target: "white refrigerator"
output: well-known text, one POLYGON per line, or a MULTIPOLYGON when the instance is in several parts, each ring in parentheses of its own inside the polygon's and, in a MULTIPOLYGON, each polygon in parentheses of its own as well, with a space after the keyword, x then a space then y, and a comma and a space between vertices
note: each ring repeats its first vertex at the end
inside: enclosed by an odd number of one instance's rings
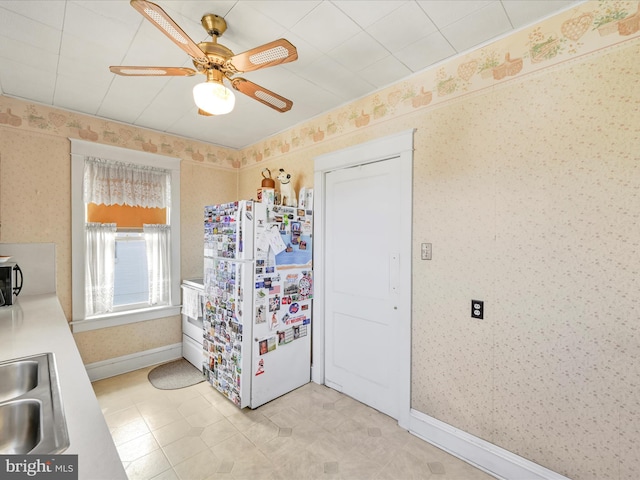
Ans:
POLYGON ((204 340, 203 372, 211 385, 239 407, 256 408, 309 382, 311 363, 311 308, 313 293, 312 262, 312 210, 265 204, 247 200, 204 207, 204 281, 205 311, 203 320, 204 340))

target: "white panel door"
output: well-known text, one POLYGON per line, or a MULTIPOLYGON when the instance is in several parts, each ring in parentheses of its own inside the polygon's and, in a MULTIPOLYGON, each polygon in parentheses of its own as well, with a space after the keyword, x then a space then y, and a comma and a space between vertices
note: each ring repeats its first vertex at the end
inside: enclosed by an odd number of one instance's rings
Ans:
POLYGON ((401 211, 399 211, 401 181, 396 162, 391 159, 334 171, 326 174, 325 219, 325 266, 326 270, 325 315, 325 383, 330 386, 394 418, 398 419, 397 382, 399 369, 397 352, 402 345, 399 338, 399 277, 401 241, 400 234, 401 211))

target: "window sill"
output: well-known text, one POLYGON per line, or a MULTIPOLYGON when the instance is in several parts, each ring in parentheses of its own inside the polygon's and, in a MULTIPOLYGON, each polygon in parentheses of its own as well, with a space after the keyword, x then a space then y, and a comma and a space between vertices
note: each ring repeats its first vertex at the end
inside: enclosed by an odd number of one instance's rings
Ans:
POLYGON ((181 305, 167 306, 153 307, 131 311, 123 312, 115 312, 110 314, 93 317, 82 320, 77 320, 70 322, 73 333, 77 333, 123 325, 180 315, 181 311, 181 305))

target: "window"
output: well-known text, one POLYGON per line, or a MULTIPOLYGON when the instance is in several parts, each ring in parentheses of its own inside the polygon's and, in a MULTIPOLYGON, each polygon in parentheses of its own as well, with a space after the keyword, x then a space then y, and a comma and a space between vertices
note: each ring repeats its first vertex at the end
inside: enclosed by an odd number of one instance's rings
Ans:
POLYGON ((114 286, 113 306, 115 310, 146 305, 149 297, 149 280, 146 251, 146 244, 142 233, 130 232, 117 232, 115 239, 115 253, 114 286))
POLYGON ((180 230, 179 209, 179 159, 72 139, 72 235, 73 331, 77 332, 179 314, 179 234, 180 230))

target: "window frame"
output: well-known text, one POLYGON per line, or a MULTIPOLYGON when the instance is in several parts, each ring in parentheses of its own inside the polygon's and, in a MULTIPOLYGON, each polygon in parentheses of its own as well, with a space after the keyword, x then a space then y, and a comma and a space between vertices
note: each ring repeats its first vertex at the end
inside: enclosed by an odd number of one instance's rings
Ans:
POLYGON ((71 172, 72 272, 72 319, 70 323, 74 333, 151 320, 180 314, 180 159, 152 153, 132 150, 121 147, 95 143, 83 140, 69 138, 71 145, 71 172), (167 169, 171 171, 171 202, 168 221, 171 226, 171 305, 159 306, 114 312, 87 318, 85 307, 85 257, 84 225, 86 218, 86 210, 83 198, 84 161, 86 156, 95 157, 167 169))

